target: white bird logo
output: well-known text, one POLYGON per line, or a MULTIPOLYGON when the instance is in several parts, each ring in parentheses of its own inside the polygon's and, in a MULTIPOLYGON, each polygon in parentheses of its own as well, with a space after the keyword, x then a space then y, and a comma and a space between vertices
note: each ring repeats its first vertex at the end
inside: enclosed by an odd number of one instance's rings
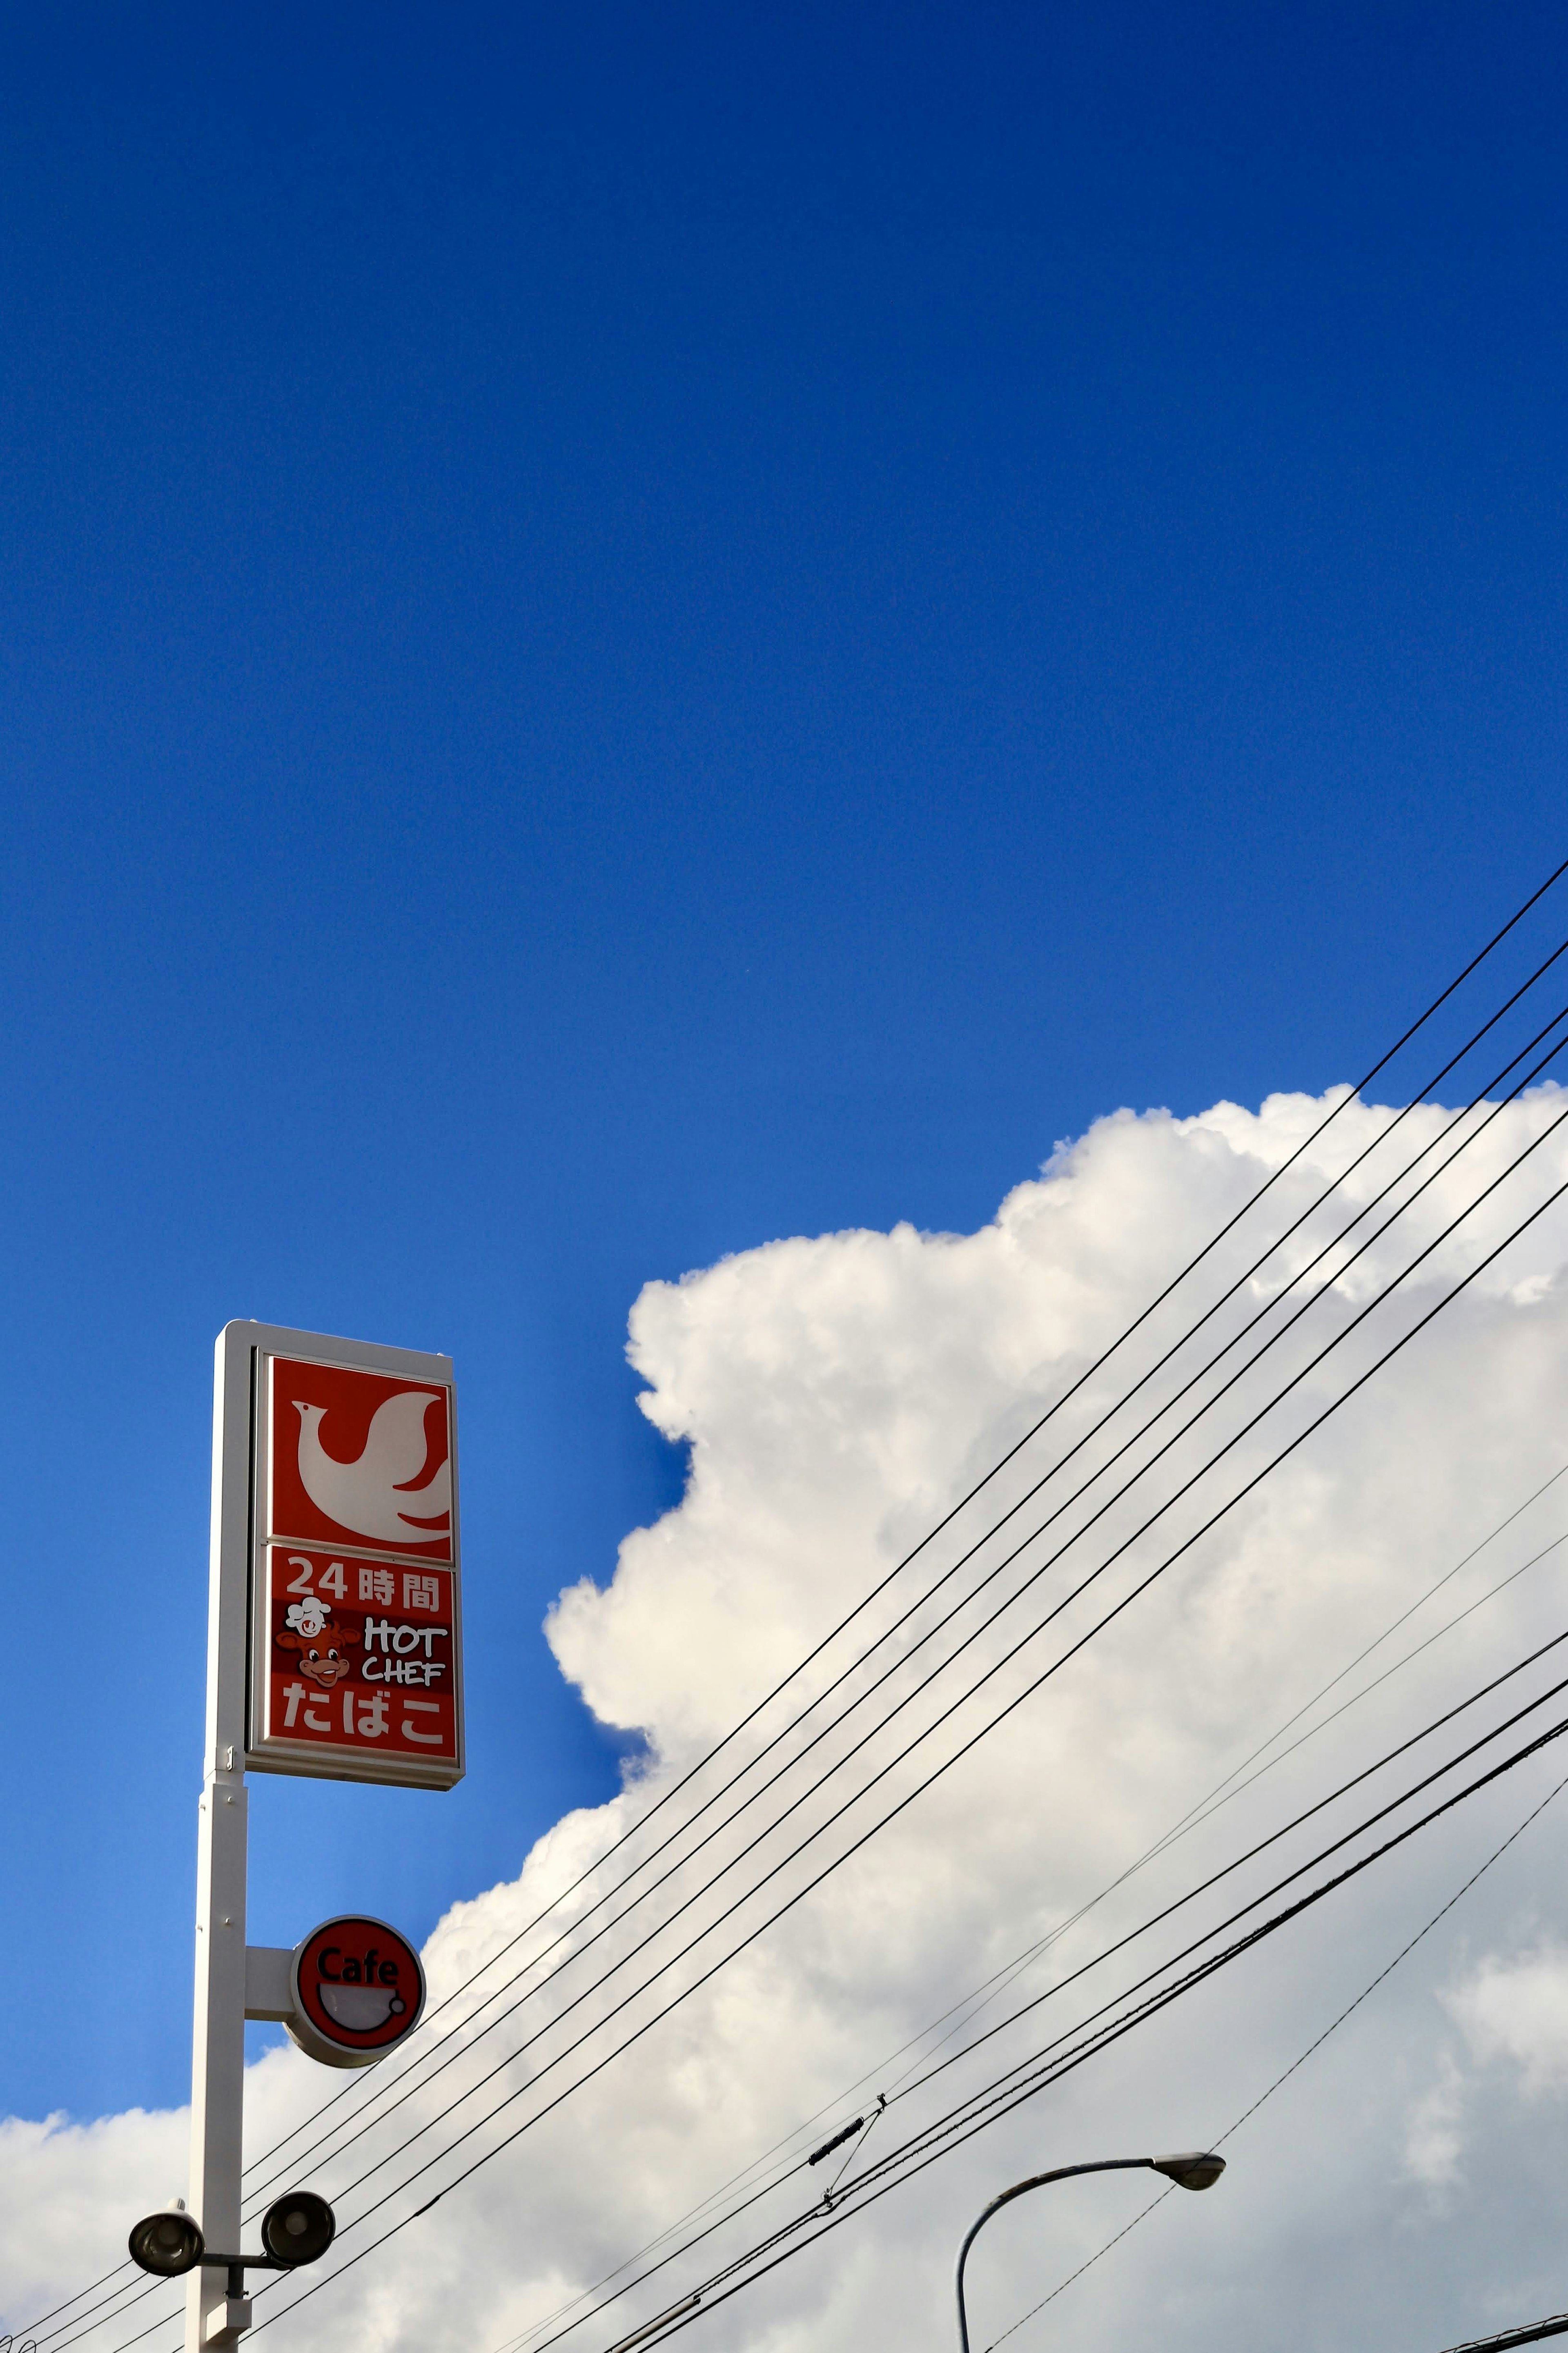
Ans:
POLYGON ((337 1525, 377 1542, 427 1543, 447 1534, 451 1502, 450 1460, 444 1462, 426 1486, 418 1486, 429 1457, 424 1418, 434 1398, 431 1392, 410 1390, 389 1397, 371 1419, 362 1454, 353 1463, 340 1463, 325 1451, 320 1436, 324 1408, 293 1399, 301 1421, 299 1449, 300 1478, 311 1503, 337 1525))

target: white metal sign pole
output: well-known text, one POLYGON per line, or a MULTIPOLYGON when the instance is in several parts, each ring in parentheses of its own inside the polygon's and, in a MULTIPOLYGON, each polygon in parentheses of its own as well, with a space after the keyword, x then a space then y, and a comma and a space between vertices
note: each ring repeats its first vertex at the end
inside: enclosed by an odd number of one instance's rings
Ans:
MULTIPOLYGON (((190 2206, 210 2249, 239 2253, 246 1987, 247 1794, 244 1779, 253 1363, 255 1345, 245 1326, 230 1325, 216 1345, 209 1605, 208 1689, 198 1848, 190 2206)), ((247 2299, 228 2296, 223 2270, 198 2267, 188 2278, 184 2353, 234 2343, 251 2317, 247 2299)))
MULTIPOLYGON (((378 2015, 342 2018, 345 1982, 333 1976, 312 2029, 293 1950, 247 1947, 247 1768, 443 1789, 464 1773, 455 1402, 448 1358, 249 1323, 226 1325, 216 1345, 205 1748, 198 1846, 190 2210, 210 2253, 239 2257, 246 2016, 283 2021, 302 2047, 332 2064, 369 2064, 415 2023, 423 1983, 416 1953, 392 1954, 396 1933, 356 1916, 339 1925, 382 1936, 378 2015)), ((250 2325, 250 2303, 219 2263, 189 2274, 184 2353, 231 2346, 250 2325)))

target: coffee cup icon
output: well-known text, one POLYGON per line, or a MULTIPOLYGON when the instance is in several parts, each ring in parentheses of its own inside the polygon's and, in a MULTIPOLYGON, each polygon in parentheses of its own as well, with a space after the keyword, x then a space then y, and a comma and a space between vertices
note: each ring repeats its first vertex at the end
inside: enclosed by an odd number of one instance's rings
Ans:
POLYGON ((393 1989, 378 1986, 322 1983, 320 1988, 320 1999, 324 2009, 336 2023, 353 2032, 370 2032, 404 2013, 406 2007, 401 1996, 393 1989))
POLYGON ((360 2067, 373 2063, 413 2031, 425 2008, 425 1975, 416 1947, 387 1924, 364 1915, 344 1915, 322 1923, 294 1948, 290 1977, 292 2011, 283 2021, 291 2039, 311 2057, 334 2067, 360 2067))

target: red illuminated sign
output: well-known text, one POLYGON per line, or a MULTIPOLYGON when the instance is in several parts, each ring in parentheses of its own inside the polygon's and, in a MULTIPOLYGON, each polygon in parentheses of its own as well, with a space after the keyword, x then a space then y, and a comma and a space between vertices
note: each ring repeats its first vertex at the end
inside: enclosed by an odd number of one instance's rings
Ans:
POLYGON ((270 1535, 296 1539, 417 1553, 445 1561, 452 1559, 452 1492, 447 1390, 337 1366, 274 1357, 271 1361, 270 1535))
POLYGON ((462 1775, 460 1605, 451 1385, 398 1377, 395 1372, 294 1356, 260 1356, 255 1451, 258 1513, 252 1570, 251 1729, 247 1755, 252 1767, 295 1773, 447 1788, 462 1775))
POLYGON ((422 1964, 412 1945, 384 1923, 364 1915, 345 1915, 321 1925, 297 1947, 292 1963, 294 2015, 287 2023, 293 2039, 312 2056, 331 2064, 355 2066, 374 2063, 412 2031, 423 2010, 426 1989, 422 1964))
POLYGON ((349 1745, 368 1757, 376 1753, 458 1761, 451 1570, 410 1567, 406 1559, 377 1560, 273 1546, 266 1555, 271 1631, 267 1713, 269 1731, 330 1747, 349 1745))

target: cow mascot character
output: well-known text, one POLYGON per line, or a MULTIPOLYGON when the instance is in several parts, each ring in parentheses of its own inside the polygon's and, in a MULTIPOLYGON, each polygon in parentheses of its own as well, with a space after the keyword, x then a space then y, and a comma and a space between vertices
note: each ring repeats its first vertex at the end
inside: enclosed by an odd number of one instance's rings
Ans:
POLYGON ((275 1636, 278 1649, 298 1654, 300 1674, 329 1691, 353 1672, 353 1662, 346 1652, 362 1642, 362 1634, 346 1630, 332 1621, 327 1604, 312 1594, 289 1606, 284 1629, 275 1636))

